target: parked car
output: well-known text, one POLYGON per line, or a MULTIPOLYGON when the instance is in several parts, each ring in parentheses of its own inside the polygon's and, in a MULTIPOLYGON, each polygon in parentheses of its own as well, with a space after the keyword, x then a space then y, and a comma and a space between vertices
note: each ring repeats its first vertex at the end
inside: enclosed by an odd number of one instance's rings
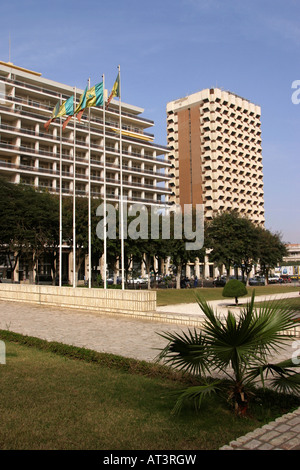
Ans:
POLYGON ((275 284, 280 282, 280 280, 279 276, 272 276, 268 278, 268 283, 271 284, 275 284))
MULTIPOLYGON (((214 279, 213 284, 216 287, 224 287, 227 281, 227 277, 225 275, 221 275, 223 276, 214 279)), ((245 279, 243 282, 242 276, 239 276, 237 277, 233 275, 234 276, 229 276, 229 280, 233 279, 237 279, 240 281, 245 283, 245 279)))
POLYGON ((213 282, 214 286, 217 287, 224 287, 226 283, 226 277, 224 276, 220 276, 222 277, 215 278, 213 282))
POLYGON ((140 278, 136 278, 128 280, 128 283, 131 284, 135 284, 139 285, 141 284, 145 284, 147 283, 147 279, 139 277, 140 278))
POLYGON ((265 278, 263 277, 257 276, 253 278, 250 278, 249 281, 249 285, 251 286, 255 285, 257 286, 261 286, 265 285, 265 278))

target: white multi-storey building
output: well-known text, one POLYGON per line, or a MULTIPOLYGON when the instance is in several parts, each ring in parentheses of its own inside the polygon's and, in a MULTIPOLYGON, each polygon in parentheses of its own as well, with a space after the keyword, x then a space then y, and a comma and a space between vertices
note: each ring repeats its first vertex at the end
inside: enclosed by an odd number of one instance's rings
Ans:
MULTIPOLYGON (((84 114, 80 122, 76 123, 75 146, 73 119, 62 133, 62 146, 60 136, 60 120, 56 119, 46 132, 44 125, 49 118, 58 100, 65 100, 74 94, 74 88, 43 78, 41 74, 20 68, 9 63, 0 62, 0 174, 7 177, 11 182, 28 184, 40 188, 46 188, 51 191, 58 192, 60 171, 60 144, 62 151, 63 192, 67 195, 73 193, 73 171, 75 162, 76 192, 80 195, 88 195, 89 145, 88 112, 84 114)), ((141 116, 143 109, 135 106, 122 103, 121 107, 122 121, 122 152, 123 194, 129 202, 141 202, 147 205, 164 205, 172 192, 168 186, 168 169, 170 165, 167 159, 167 147, 154 143, 154 136, 144 131, 155 123, 141 116)), ((108 202, 117 202, 120 194, 120 169, 119 130, 119 103, 112 101, 105 113, 106 190, 108 202)), ((103 112, 102 108, 91 108, 90 131, 91 195, 103 198, 103 171, 104 151, 103 112)), ((77 90, 77 103, 84 90, 77 90)))
MULTIPOLYGON (((264 212, 263 170, 262 161, 260 107, 233 93, 215 88, 204 90, 177 100, 172 101, 167 104, 167 129, 168 145, 171 150, 169 156, 172 163, 172 178, 170 185, 173 190, 171 201, 182 206, 186 204, 203 204, 205 220, 209 221, 216 215, 223 211, 236 209, 240 214, 245 216, 258 225, 263 226, 265 221, 264 212)), ((218 275, 218 269, 206 258, 205 267, 198 263, 189 267, 187 273, 194 272, 197 276, 212 277, 218 275)))
POLYGON ((10 182, 30 185, 39 190, 46 190, 59 194, 61 178, 63 196, 72 195, 75 187, 75 195, 104 198, 104 158, 106 163, 105 178, 107 203, 118 204, 120 196, 120 177, 122 173, 123 195, 128 204, 138 202, 148 206, 165 207, 172 192, 170 188, 168 172, 171 165, 168 159, 168 147, 154 143, 154 135, 145 131, 153 126, 154 122, 142 116, 144 109, 121 102, 122 139, 120 139, 119 118, 119 100, 112 100, 105 112, 105 124, 103 120, 103 108, 89 108, 83 115, 80 121, 72 119, 64 131, 59 118, 52 122, 47 133, 44 127, 58 101, 63 101, 74 95, 77 103, 83 91, 42 77, 40 73, 0 61, 0 176, 7 178, 10 182))
POLYGON ((220 211, 231 209, 236 209, 255 223, 264 226, 264 202, 261 136, 260 107, 230 92, 216 88, 205 90, 171 102, 167 103, 167 126, 168 144, 171 148, 170 157, 173 163, 173 178, 170 184, 174 189, 175 196, 171 198, 178 204, 204 204, 205 218, 209 220, 220 211))

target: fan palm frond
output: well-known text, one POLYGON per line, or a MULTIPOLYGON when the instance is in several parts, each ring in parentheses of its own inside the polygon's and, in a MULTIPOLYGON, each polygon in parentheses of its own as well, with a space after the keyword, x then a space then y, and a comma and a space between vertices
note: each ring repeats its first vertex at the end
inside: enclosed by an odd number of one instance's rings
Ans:
POLYGON ((191 373, 200 375, 208 371, 208 364, 206 346, 206 341, 201 331, 198 332, 194 329, 182 334, 176 333, 170 333, 160 334, 160 336, 167 340, 168 343, 158 356, 157 361, 163 360, 166 364, 170 364, 177 369, 187 371, 191 373))
POLYGON ((218 393, 220 391, 222 382, 220 380, 216 380, 212 382, 202 385, 189 387, 183 391, 179 392, 180 394, 173 409, 173 413, 176 414, 180 413, 183 405, 186 400, 193 402, 196 410, 199 410, 204 399, 214 393, 218 393))
MULTIPOLYGON (((232 379, 228 383, 228 393, 233 394, 237 407, 244 406, 243 400, 239 398, 245 396, 259 375, 263 383, 269 376, 271 385, 278 390, 287 390, 300 391, 299 374, 294 372, 296 365, 291 360, 272 365, 267 357, 276 355, 292 338, 287 333, 295 327, 295 309, 287 302, 270 301, 257 308, 255 304, 255 291, 239 314, 228 311, 226 316, 222 317, 201 297, 197 295, 197 302, 205 316, 205 321, 200 332, 188 330, 188 333, 174 334, 167 333, 162 335, 168 342, 167 346, 160 352, 159 360, 163 359, 169 364, 177 368, 201 375, 215 371, 224 373, 232 379)), ((177 410, 181 408, 183 401, 188 398, 195 400, 200 406, 203 396, 210 391, 220 389, 220 382, 216 387, 200 385, 198 389, 193 387, 181 393, 176 406, 177 410)))

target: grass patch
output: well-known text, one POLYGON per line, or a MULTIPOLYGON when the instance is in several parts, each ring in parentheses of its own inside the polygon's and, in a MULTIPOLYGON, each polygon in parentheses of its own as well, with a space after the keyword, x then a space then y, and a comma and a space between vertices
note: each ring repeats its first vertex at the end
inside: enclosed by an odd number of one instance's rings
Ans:
POLYGON ((1 415, 0 446, 2 450, 136 450, 213 450, 250 431, 285 412, 297 407, 300 403, 289 397, 284 400, 275 394, 269 407, 263 395, 257 405, 257 409, 251 418, 241 419, 234 416, 224 403, 215 397, 211 398, 200 413, 196 414, 192 408, 186 407, 180 416, 172 416, 171 411, 174 404, 173 392, 182 388, 184 382, 192 382, 191 378, 182 376, 163 366, 46 341, 6 331, 0 331, 0 337, 6 344, 6 365, 0 365, 0 411, 1 415))
MULTIPOLYGON (((216 288, 201 288, 179 289, 157 289, 157 305, 160 306, 184 303, 191 303, 195 302, 195 294, 197 293, 208 301, 224 299, 222 295, 223 287, 218 287, 216 288)), ((248 294, 250 297, 255 288, 256 296, 261 295, 278 294, 290 292, 296 292, 300 290, 299 286, 287 285, 271 285, 267 286, 251 286, 247 287, 248 294)))
MULTIPOLYGON (((283 304, 286 306, 287 305, 293 308, 300 313, 300 294, 299 297, 289 298, 284 299, 280 299, 276 300, 276 302, 278 305, 283 304)), ((255 302, 255 306, 259 307, 268 304, 268 302, 255 302)))

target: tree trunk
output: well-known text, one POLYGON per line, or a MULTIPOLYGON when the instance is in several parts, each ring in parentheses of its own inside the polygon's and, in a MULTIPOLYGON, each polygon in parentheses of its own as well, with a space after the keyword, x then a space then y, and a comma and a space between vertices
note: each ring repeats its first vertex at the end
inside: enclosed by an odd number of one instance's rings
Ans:
POLYGON ((230 277, 230 263, 229 265, 225 265, 226 269, 226 282, 228 282, 230 277))
POLYGON ((181 266, 180 264, 177 268, 176 279, 176 289, 180 289, 180 284, 181 274, 182 268, 181 270, 181 266))

